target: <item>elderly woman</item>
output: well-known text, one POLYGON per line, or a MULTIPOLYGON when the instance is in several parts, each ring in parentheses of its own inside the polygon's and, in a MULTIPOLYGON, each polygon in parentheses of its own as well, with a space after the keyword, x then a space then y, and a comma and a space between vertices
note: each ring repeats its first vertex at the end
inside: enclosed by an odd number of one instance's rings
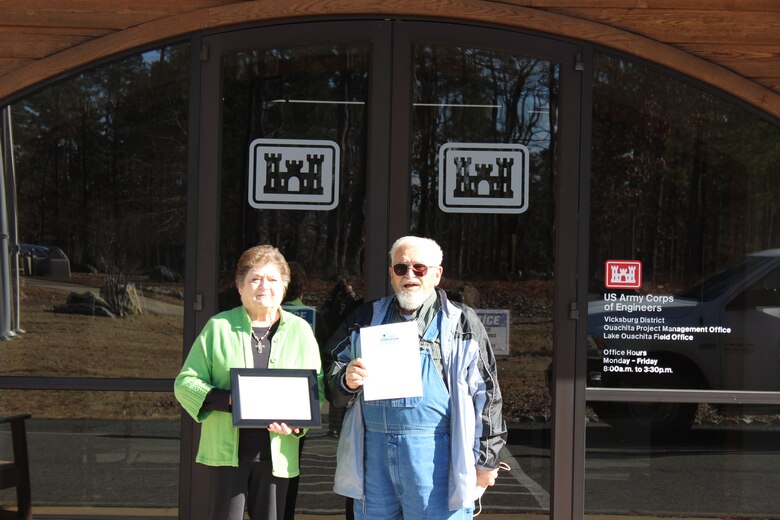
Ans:
MULTIPOLYGON (((209 473, 209 508, 206 519, 242 520, 245 506, 252 520, 281 520, 284 516, 285 501, 289 479, 299 474, 299 438, 305 432, 282 423, 274 423, 266 429, 234 429, 231 415, 230 368, 293 368, 316 369, 322 397, 322 374, 318 346, 311 329, 306 321, 281 309, 281 303, 290 278, 290 268, 282 255, 275 247, 264 245, 252 248, 243 253, 237 264, 235 281, 243 305, 216 315, 210 319, 196 339, 174 384, 176 398, 193 419, 203 424, 196 462, 207 465, 209 473)), ((257 396, 258 399, 281 399, 285 396, 257 396)))

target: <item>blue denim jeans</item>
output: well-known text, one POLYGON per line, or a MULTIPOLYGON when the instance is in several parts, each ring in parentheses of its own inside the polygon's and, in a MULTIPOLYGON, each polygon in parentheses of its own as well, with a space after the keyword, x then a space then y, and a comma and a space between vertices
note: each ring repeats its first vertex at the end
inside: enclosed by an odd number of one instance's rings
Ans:
POLYGON ((365 501, 354 501, 355 520, 380 520, 385 519, 422 520, 473 519, 473 508, 450 511, 448 507, 450 455, 449 414, 449 393, 431 358, 430 350, 422 349, 421 354, 424 396, 420 397, 362 402, 365 426, 365 501))

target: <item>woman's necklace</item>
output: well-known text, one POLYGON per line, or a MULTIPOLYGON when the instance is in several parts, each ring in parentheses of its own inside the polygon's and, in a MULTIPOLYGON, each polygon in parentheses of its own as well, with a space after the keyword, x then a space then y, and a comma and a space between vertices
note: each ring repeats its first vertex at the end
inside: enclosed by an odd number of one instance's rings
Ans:
POLYGON ((278 309, 272 312, 272 314, 266 315, 266 319, 260 319, 260 317, 256 320, 252 320, 252 323, 268 323, 268 326, 265 332, 261 338, 258 338, 254 330, 254 325, 250 326, 252 336, 256 343, 255 347, 258 353, 262 354, 264 349, 263 341, 267 339, 271 332, 274 327, 277 317, 278 309), (272 316, 274 317, 268 320, 268 316, 272 316))
POLYGON ((256 343, 255 347, 258 353, 263 353, 264 347, 263 342, 267 339, 270 334, 271 330, 271 326, 269 326, 261 338, 259 338, 254 331, 254 328, 252 328, 251 334, 256 343))

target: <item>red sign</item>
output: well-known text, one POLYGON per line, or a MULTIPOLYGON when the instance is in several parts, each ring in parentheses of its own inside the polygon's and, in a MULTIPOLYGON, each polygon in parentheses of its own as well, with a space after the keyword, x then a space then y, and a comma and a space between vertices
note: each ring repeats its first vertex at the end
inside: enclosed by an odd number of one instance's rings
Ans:
POLYGON ((627 260, 608 260, 605 264, 605 284, 606 288, 619 289, 637 289, 641 288, 642 280, 642 265, 641 261, 627 260))

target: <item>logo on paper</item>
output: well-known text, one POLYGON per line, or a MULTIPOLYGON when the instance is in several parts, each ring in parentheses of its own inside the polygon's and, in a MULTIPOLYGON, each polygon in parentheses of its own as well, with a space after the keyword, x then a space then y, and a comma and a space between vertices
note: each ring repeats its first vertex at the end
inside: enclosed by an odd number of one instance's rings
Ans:
POLYGON ((439 206, 442 211, 453 213, 522 213, 528 209, 529 176, 529 152, 525 146, 517 144, 467 143, 446 143, 439 149, 439 206))
POLYGON ((641 288, 642 280, 642 265, 641 261, 614 260, 607 260, 605 266, 605 284, 606 288, 619 289, 637 289, 641 288))
POLYGON ((294 140, 256 139, 250 143, 249 166, 248 199, 251 206, 260 209, 329 210, 338 206, 339 148, 336 142, 323 140, 294 140))

